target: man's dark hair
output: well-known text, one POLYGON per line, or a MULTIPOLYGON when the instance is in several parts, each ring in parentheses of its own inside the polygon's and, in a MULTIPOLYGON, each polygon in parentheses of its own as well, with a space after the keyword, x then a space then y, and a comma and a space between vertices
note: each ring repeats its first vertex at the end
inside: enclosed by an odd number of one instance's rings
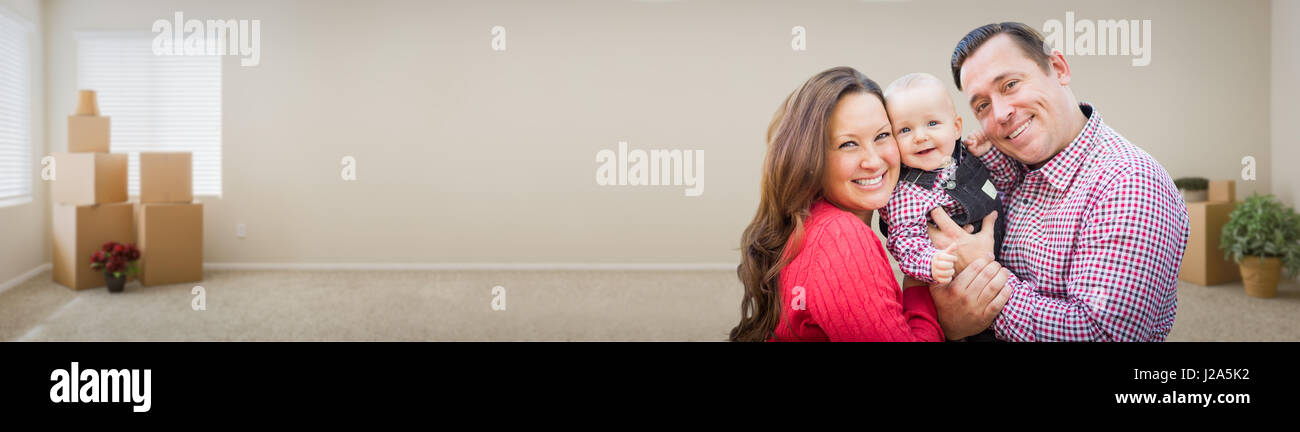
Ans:
POLYGON ((971 31, 960 40, 954 50, 951 62, 951 67, 955 84, 958 90, 962 90, 960 75, 963 63, 986 42, 997 35, 1004 34, 1011 36, 1027 57, 1035 61, 1046 74, 1050 74, 1050 50, 1046 45, 1041 34, 1033 28, 1018 22, 1004 22, 985 25, 971 31))

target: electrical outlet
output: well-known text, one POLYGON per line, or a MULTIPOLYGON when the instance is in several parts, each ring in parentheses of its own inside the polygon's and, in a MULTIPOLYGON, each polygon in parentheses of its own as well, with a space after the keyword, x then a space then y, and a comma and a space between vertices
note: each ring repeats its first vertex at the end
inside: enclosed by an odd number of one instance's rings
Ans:
POLYGON ((236 236, 239 238, 245 238, 246 236, 246 232, 245 225, 246 224, 240 223, 236 225, 236 236))

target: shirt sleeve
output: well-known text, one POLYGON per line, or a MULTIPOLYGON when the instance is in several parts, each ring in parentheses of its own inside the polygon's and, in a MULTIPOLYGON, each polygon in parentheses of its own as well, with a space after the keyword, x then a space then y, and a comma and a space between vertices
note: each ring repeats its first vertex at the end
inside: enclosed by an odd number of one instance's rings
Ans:
POLYGON ((1024 176, 1021 170, 1022 165, 1009 157, 994 147, 982 156, 978 157, 987 169, 990 175, 990 179, 997 190, 1001 192, 1011 190, 1018 186, 1024 176))
POLYGON ((813 286, 807 291, 808 311, 817 324, 832 341, 943 341, 943 335, 937 320, 937 313, 928 289, 921 287, 905 290, 900 297, 899 288, 882 249, 876 237, 864 223, 849 216, 829 221, 825 231, 809 244, 813 266, 808 283, 813 286))
POLYGON ((909 185, 902 185, 898 192, 893 196, 887 205, 887 212, 884 213, 889 229, 887 240, 889 250, 899 262, 900 268, 904 274, 927 283, 934 283, 931 271, 932 260, 938 251, 933 245, 927 231, 927 213, 935 207, 934 203, 922 195, 920 190, 909 185))
POLYGON ((994 324, 999 339, 1017 341, 1134 341, 1163 340, 1158 323, 1161 314, 1175 298, 1176 280, 1189 229, 1185 207, 1161 185, 1160 180, 1148 173, 1132 171, 1120 174, 1086 217, 1078 239, 1079 249, 1069 262, 1065 298, 1040 294, 1032 282, 1012 276, 1009 281, 1014 291, 994 324))

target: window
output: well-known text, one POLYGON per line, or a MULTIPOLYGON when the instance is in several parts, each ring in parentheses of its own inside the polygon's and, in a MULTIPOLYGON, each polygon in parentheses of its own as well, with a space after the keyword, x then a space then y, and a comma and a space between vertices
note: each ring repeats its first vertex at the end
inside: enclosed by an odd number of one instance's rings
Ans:
POLYGON ((31 122, 31 73, 30 26, 15 15, 0 8, 0 207, 24 204, 32 201, 32 169, 34 161, 32 157, 31 122))
POLYGON ((101 114, 111 117, 111 151, 115 153, 129 153, 128 194, 139 194, 138 151, 187 151, 192 153, 193 191, 196 196, 222 196, 221 125, 221 88, 222 76, 220 56, 180 56, 154 55, 152 47, 154 33, 120 32, 78 33, 78 89, 96 90, 101 114))

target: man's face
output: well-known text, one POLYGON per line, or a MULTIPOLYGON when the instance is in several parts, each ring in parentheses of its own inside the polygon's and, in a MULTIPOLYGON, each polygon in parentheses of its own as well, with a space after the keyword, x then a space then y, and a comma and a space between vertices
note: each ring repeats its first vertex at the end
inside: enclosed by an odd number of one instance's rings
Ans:
POLYGON ((1045 73, 1016 43, 1010 35, 1003 34, 995 36, 984 43, 964 63, 960 75, 964 95, 969 99, 970 106, 987 137, 1000 151, 1031 167, 1040 166, 1067 146, 1077 135, 1079 126, 1076 117, 1082 117, 1067 88, 1070 78, 1068 66, 1059 52, 1053 51, 1049 73, 1045 73))

